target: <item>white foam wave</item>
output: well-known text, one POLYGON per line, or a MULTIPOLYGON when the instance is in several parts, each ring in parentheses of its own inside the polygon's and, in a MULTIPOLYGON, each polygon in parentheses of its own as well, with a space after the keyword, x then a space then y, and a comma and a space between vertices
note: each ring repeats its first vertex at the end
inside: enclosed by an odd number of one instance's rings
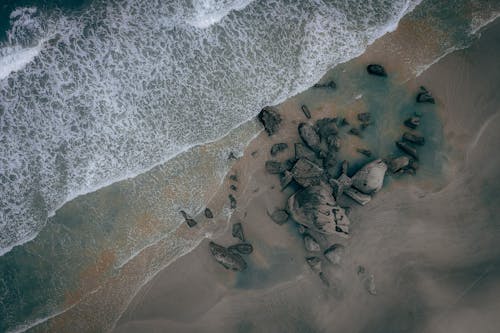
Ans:
POLYGON ((0 179, 1 186, 0 219, 0 254, 4 254, 15 245, 31 239, 42 229, 48 217, 67 201, 116 181, 137 175, 197 144, 215 140, 255 115, 263 105, 278 103, 310 86, 320 78, 329 67, 358 55, 372 41, 394 24, 416 2, 371 0, 366 7, 365 1, 337 2, 314 0, 289 3, 282 1, 229 1, 225 7, 210 11, 219 21, 202 29, 184 24, 199 12, 159 1, 139 2, 130 0, 101 3, 96 3, 75 17, 65 15, 24 10, 12 16, 13 28, 9 33, 9 44, 35 48, 33 41, 50 36, 28 66, 9 72, 9 80, 0 80, 0 179))
POLYGON ((187 22, 192 25, 198 28, 206 28, 220 21, 221 20, 232 11, 237 11, 243 9, 250 4, 254 0, 195 0, 193 4, 195 13, 187 22))
POLYGON ((43 41, 41 41, 37 46, 28 48, 24 48, 17 46, 9 47, 5 47, 0 49, 0 80, 5 79, 11 73, 22 69, 36 57, 39 53, 42 47, 43 41))

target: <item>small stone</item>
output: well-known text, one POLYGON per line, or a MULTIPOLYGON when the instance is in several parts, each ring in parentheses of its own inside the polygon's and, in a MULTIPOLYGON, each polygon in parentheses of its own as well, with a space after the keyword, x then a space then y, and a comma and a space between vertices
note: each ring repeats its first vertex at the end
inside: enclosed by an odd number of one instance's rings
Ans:
POLYGON ((413 147, 406 143, 402 141, 398 141, 397 140, 396 145, 400 150, 409 155, 415 159, 418 160, 418 156, 416 148, 413 147))
POLYGON ((361 132, 358 128, 352 127, 349 131, 348 133, 352 135, 361 136, 361 132))
POLYGON ((277 111, 278 111, 275 107, 267 106, 261 110, 261 111, 258 116, 258 118, 264 126, 265 129, 269 136, 270 136, 277 132, 280 126, 281 122, 281 117, 277 111))
POLYGON ((242 271, 246 269, 247 265, 243 258, 239 254, 233 253, 224 247, 213 242, 209 242, 209 248, 212 255, 216 260, 220 264, 227 269, 235 271, 242 271))
POLYGON ((358 120, 363 123, 369 123, 371 120, 371 113, 369 112, 365 112, 363 113, 359 113, 357 116, 358 120))
POLYGON ((367 66, 367 72, 370 74, 378 76, 385 77, 387 76, 387 74, 383 66, 382 66, 378 64, 371 64, 367 66))
POLYGON ((336 83, 332 80, 326 83, 318 83, 313 85, 313 88, 326 88, 335 89, 336 87, 336 83))
POLYGON ((212 212, 209 208, 206 208, 204 212, 205 216, 210 219, 212 219, 214 216, 212 212))
POLYGON ((230 175, 230 180, 237 182, 238 180, 237 175, 230 175))
POLYGON ((237 243, 239 244, 232 245, 228 247, 228 250, 232 253, 236 253, 245 254, 247 255, 252 253, 253 251, 253 247, 251 244, 247 243, 237 243))
POLYGON ((288 148, 288 144, 284 143, 276 143, 278 144, 274 144, 271 148, 271 150, 270 152, 272 156, 276 156, 279 153, 287 149, 288 148))
POLYGON ((413 134, 409 132, 405 132, 403 135, 402 139, 405 141, 418 145, 424 145, 425 141, 424 137, 419 135, 413 134))
POLYGON ((389 170, 393 173, 395 173, 406 168, 409 164, 410 163, 410 159, 406 156, 399 156, 399 157, 392 159, 389 163, 389 170))
POLYGON ((339 125, 339 126, 344 127, 349 125, 349 123, 346 118, 340 118, 339 125))
POLYGON ((302 112, 303 112, 307 119, 310 119, 311 118, 311 114, 310 111, 306 105, 302 105, 301 108, 302 112))
POLYGON ((316 252, 320 251, 320 247, 316 240, 310 235, 309 234, 305 234, 304 237, 304 245, 307 251, 312 252, 316 252))
POLYGON ((181 210, 180 212, 188 226, 189 227, 191 228, 197 225, 197 222, 188 215, 185 211, 181 210))
POLYGON ((242 225, 239 221, 238 223, 233 224, 232 229, 232 236, 239 239, 243 242, 245 242, 245 239, 242 225))
POLYGON ((404 125, 412 129, 416 129, 420 124, 420 117, 416 117, 414 116, 409 118, 404 121, 404 125))
POLYGON ((235 152, 230 152, 228 158, 230 160, 236 160, 239 158, 233 153, 235 152))
POLYGON ((334 244, 324 251, 325 258, 326 257, 332 264, 336 264, 336 265, 340 264, 345 251, 345 247, 343 245, 339 244, 334 244))
POLYGON ((237 191, 237 187, 233 184, 231 184, 230 187, 231 190, 236 191, 237 191))
POLYGON ((429 103, 433 104, 436 102, 431 94, 425 87, 421 86, 420 88, 420 92, 417 95, 416 99, 417 103, 429 103))
POLYGON ((230 201, 230 207, 231 209, 235 209, 237 207, 237 203, 235 197, 231 194, 230 193, 228 197, 230 201))
POLYGON ((371 157, 372 155, 371 151, 367 149, 357 148, 356 151, 366 156, 367 157, 371 157))
POLYGON ((284 210, 276 210, 271 214, 269 215, 274 222, 279 225, 281 225, 287 222, 289 217, 288 213, 284 210))
POLYGON ((317 273, 321 272, 322 268, 322 266, 321 259, 317 257, 307 257, 306 260, 307 263, 314 272, 317 273))
POLYGON ((297 224, 297 227, 299 234, 303 235, 304 234, 307 232, 307 227, 305 227, 305 226, 301 224, 297 224))
POLYGON ((265 164, 266 171, 272 174, 278 174, 286 170, 281 162, 269 160, 270 161, 266 161, 265 164))

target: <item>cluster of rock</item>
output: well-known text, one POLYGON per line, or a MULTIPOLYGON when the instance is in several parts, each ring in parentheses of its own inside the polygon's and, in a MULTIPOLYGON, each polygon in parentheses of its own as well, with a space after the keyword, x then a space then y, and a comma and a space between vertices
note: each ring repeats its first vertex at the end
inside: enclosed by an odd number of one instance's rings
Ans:
POLYGON ((243 230, 243 225, 239 222, 232 225, 232 237, 239 239, 239 242, 228 247, 225 247, 214 242, 213 241, 209 243, 209 248, 211 253, 216 260, 220 264, 227 269, 235 271, 242 271, 247 268, 247 264, 242 255, 250 255, 253 251, 253 247, 250 243, 246 242, 243 230))

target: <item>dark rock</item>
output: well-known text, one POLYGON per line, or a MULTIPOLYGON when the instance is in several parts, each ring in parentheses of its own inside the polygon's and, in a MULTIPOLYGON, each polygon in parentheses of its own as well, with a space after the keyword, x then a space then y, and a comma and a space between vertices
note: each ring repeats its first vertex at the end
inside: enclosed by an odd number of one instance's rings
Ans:
POLYGON ((320 251, 320 247, 316 240, 310 235, 309 234, 305 234, 303 239, 304 241, 304 245, 307 251, 312 252, 316 252, 320 251))
POLYGON ((295 143, 295 157, 297 160, 305 158, 306 159, 314 163, 320 165, 321 161, 316 155, 316 153, 301 143, 295 143))
POLYGON ((349 123, 346 118, 341 118, 339 122, 339 126, 344 127, 349 125, 349 123))
POLYGON ((236 191, 237 191, 237 187, 233 184, 231 184, 230 187, 231 190, 236 191))
POLYGON ((425 144, 425 140, 424 137, 419 135, 413 134, 409 132, 405 132, 403 135, 402 139, 405 141, 418 145, 423 145, 425 144))
POLYGON ((349 165, 349 162, 347 160, 343 160, 341 167, 341 171, 343 174, 347 174, 349 165))
POLYGON ((414 170, 412 171, 417 171, 419 166, 417 161, 413 160, 410 160, 410 162, 408 168, 409 169, 414 170))
POLYGON ((388 166, 389 166, 389 170, 393 173, 394 173, 398 172, 407 168, 410 162, 410 159, 406 156, 399 156, 399 157, 391 159, 388 166))
POLYGON ((332 136, 336 136, 338 134, 337 119, 338 118, 325 118, 318 120, 316 123, 316 131, 320 138, 323 142, 326 142, 328 138, 332 136))
POLYGON ((366 156, 366 157, 370 157, 372 156, 372 152, 370 150, 359 148, 355 149, 360 153, 366 156))
POLYGON ((288 213, 284 210, 276 210, 271 214, 269 214, 270 217, 276 224, 281 225, 282 225, 287 222, 289 217, 288 213))
POLYGON ((272 156, 276 156, 279 153, 287 149, 288 148, 288 144, 286 143, 279 143, 275 144, 271 147, 271 151, 270 152, 272 156))
POLYGON ((267 171, 268 172, 272 174, 278 174, 286 170, 286 169, 281 162, 269 160, 265 162, 265 167, 267 171))
POLYGON ((315 273, 320 273, 322 270, 322 263, 320 258, 318 257, 306 257, 306 262, 315 273))
POLYGON ((332 80, 326 83, 318 83, 313 85, 313 88, 326 88, 335 89, 336 87, 336 83, 332 80))
POLYGON ((302 105, 301 108, 302 112, 303 112, 307 119, 310 119, 311 118, 311 114, 310 111, 306 105, 302 105))
POLYGON ((363 123, 369 123, 371 120, 371 113, 369 112, 365 112, 363 113, 359 113, 357 116, 358 120, 363 123))
POLYGON ((323 167, 331 178, 335 175, 337 168, 337 164, 338 162, 336 158, 336 153, 332 151, 329 151, 326 156, 323 160, 323 167))
POLYGON ((228 247, 228 251, 232 253, 238 254, 238 253, 247 255, 252 253, 253 251, 253 247, 251 244, 247 243, 237 243, 239 244, 232 245, 228 247))
POLYGON ((306 145, 314 151, 317 152, 320 150, 320 138, 313 126, 309 124, 305 123, 301 123, 298 127, 299 135, 306 145))
POLYGON ((286 172, 292 169, 295 164, 297 160, 298 159, 292 158, 288 159, 282 165, 286 172))
POLYGON ((292 173, 294 178, 297 183, 304 187, 307 187, 313 185, 319 185, 320 182, 323 175, 323 171, 320 167, 306 159, 299 159, 296 163, 292 169, 292 173))
POLYGON ((227 248, 210 241, 209 246, 211 253, 216 260, 220 264, 227 269, 235 271, 242 271, 246 269, 247 265, 243 258, 239 255, 235 253, 231 253, 227 248))
POLYGON ((239 239, 243 242, 245 242, 245 238, 242 225, 240 222, 239 222, 232 225, 232 236, 239 239))
POLYGON ((417 95, 416 99, 417 103, 429 103, 433 104, 436 102, 431 94, 425 87, 421 86, 420 88, 420 92, 417 95))
POLYGON ((304 234, 307 232, 307 227, 305 227, 305 226, 301 224, 297 224, 297 227, 299 234, 303 235, 304 234))
POLYGON ((229 160, 236 160, 239 158, 233 153, 235 152, 230 152, 229 156, 228 157, 229 160))
POLYGON ((416 129, 420 124, 420 117, 416 117, 414 116, 409 118, 404 121, 404 125, 412 129, 416 129))
POLYGON ((181 210, 180 212, 188 226, 191 228, 197 225, 197 222, 188 215, 185 211, 181 210))
POLYGON ((283 190, 290 184, 293 179, 293 175, 290 171, 286 170, 280 175, 280 182, 281 190, 283 190))
POLYGON ((209 208, 206 208, 204 212, 205 216, 210 219, 212 219, 214 216, 212 212, 209 208))
POLYGON ((326 143, 328 147, 328 151, 329 150, 339 151, 341 146, 341 142, 339 137, 335 135, 332 135, 327 138, 326 143))
POLYGON ((357 128, 354 127, 350 129, 348 133, 352 135, 361 136, 361 131, 357 128))
POLYGON ((323 184, 319 186, 311 186, 297 192, 288 199, 288 204, 287 208, 291 218, 295 221, 308 227, 317 232, 327 234, 334 234, 345 237, 348 232, 348 227, 350 223, 344 211, 336 202, 331 193, 331 188, 323 184))
POLYGON ((281 120, 282 122, 281 117, 277 111, 277 109, 273 107, 267 106, 261 110, 261 111, 258 116, 258 118, 264 126, 265 129, 269 136, 270 136, 277 132, 280 126, 281 120))
POLYGON ((325 257, 333 264, 340 264, 345 251, 345 247, 343 245, 339 244, 334 244, 324 251, 324 253, 325 257))
POLYGON ((370 74, 378 76, 385 77, 387 76, 387 74, 383 66, 382 66, 378 64, 371 64, 367 66, 367 72, 370 74))
POLYGON ((237 203, 235 197, 231 194, 230 193, 228 197, 230 201, 230 207, 231 209, 235 209, 237 207, 237 203))
POLYGON ((418 160, 418 156, 416 148, 415 148, 411 146, 405 142, 401 141, 397 141, 396 144, 396 145, 400 150, 409 155, 415 159, 418 160))
POLYGON ((230 175, 230 180, 237 182, 238 180, 237 175, 230 175))

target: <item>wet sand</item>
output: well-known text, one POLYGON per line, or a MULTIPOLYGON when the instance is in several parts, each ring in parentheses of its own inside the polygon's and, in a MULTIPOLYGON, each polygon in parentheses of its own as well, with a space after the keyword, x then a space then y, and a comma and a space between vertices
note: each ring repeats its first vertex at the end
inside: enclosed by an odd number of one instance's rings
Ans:
MULTIPOLYGON (((406 61, 387 56, 388 65, 380 56, 380 45, 375 44, 361 57, 353 61, 353 66, 366 64, 374 59, 384 64, 410 94, 414 94, 418 86, 425 85, 437 99, 436 111, 441 121, 444 144, 439 153, 444 170, 435 176, 424 171, 423 176, 392 179, 365 208, 346 201, 353 208, 349 218, 353 224, 350 238, 336 240, 347 246, 342 265, 324 265, 331 286, 327 288, 305 262, 306 252, 293 220, 281 226, 271 221, 267 212, 285 207, 286 200, 293 191, 290 187, 281 193, 278 178, 263 169, 273 143, 286 142, 291 146, 278 159, 283 160, 293 155, 293 142, 299 142, 296 126, 306 120, 299 107, 306 100, 315 119, 343 114, 350 117, 367 106, 355 100, 350 105, 325 102, 314 104, 315 93, 307 92, 290 99, 278 107, 284 123, 277 135, 270 137, 263 133, 253 140, 228 175, 237 174, 237 183, 227 178, 209 206, 220 206, 230 192, 234 192, 238 204, 225 231, 217 235, 216 242, 226 245, 235 243, 229 228, 233 223, 242 222, 247 240, 253 244, 254 252, 246 258, 249 266, 243 273, 227 271, 209 255, 207 240, 162 271, 138 293, 115 327, 116 332, 453 332, 496 332, 500 324, 498 313, 500 306, 500 228, 498 198, 500 194, 500 159, 497 153, 497 144, 500 140, 500 98, 497 91, 500 84, 500 70, 497 59, 500 53, 500 23, 497 19, 470 48, 450 54, 432 66, 417 78, 406 81, 406 61), (368 294, 358 270, 360 265, 374 275, 377 295, 368 294), (229 190, 231 183, 237 186, 236 192, 229 190)), ((353 148, 364 144, 351 137, 346 146, 347 154, 354 154, 353 148)), ((324 247, 327 240, 319 240, 324 247)))

